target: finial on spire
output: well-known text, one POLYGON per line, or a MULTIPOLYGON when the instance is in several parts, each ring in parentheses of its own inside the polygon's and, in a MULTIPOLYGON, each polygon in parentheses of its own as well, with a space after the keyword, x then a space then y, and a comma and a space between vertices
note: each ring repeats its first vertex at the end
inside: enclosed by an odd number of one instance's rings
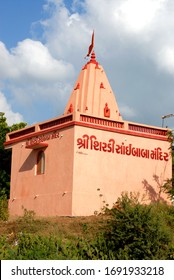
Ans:
POLYGON ((90 56, 91 53, 94 47, 94 30, 93 30, 91 43, 89 47, 87 55, 86 54, 85 58, 90 56))
POLYGON ((92 50, 90 62, 96 62, 96 58, 94 50, 93 52, 92 50))

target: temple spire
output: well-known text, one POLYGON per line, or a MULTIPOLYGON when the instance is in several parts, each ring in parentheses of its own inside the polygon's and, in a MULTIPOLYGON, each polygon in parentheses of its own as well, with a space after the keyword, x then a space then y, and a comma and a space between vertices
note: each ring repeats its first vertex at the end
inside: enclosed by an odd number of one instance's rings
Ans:
POLYGON ((93 49, 94 45, 94 38, 93 38, 87 54, 89 60, 83 67, 80 72, 73 89, 70 97, 64 111, 64 114, 74 114, 74 118, 78 119, 79 115, 78 114, 90 116, 103 119, 108 119, 116 121, 122 121, 122 118, 119 112, 119 109, 113 92, 104 70, 102 66, 96 61, 96 57, 95 53, 93 49))
POLYGON ((89 57, 94 47, 94 32, 93 30, 92 36, 91 43, 89 47, 87 55, 86 54, 85 58, 89 57))

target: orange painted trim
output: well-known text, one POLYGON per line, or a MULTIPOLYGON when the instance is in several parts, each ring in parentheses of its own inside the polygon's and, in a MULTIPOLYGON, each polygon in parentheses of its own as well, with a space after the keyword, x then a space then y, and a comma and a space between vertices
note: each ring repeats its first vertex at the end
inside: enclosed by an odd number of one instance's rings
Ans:
POLYGON ((98 125, 89 123, 85 123, 77 121, 74 121, 75 125, 87 127, 101 130, 113 132, 123 134, 135 136, 140 137, 153 139, 165 141, 168 141, 167 137, 163 136, 156 135, 143 133, 141 132, 132 131, 123 129, 108 127, 106 127, 98 125))
POLYGON ((5 146, 6 146, 17 143, 24 140, 30 139, 30 138, 45 134, 50 132, 77 125, 78 126, 86 127, 94 129, 98 129, 100 130, 113 132, 122 134, 129 135, 146 138, 159 140, 164 141, 168 141, 167 137, 163 136, 156 135, 133 131, 117 128, 108 127, 94 124, 77 121, 70 121, 72 122, 65 123, 61 125, 59 125, 40 131, 28 134, 5 142, 4 145, 5 146))
POLYGON ((74 125, 74 121, 73 121, 59 125, 57 125, 53 127, 41 130, 41 131, 34 132, 27 135, 22 136, 15 139, 10 140, 5 142, 4 145, 5 146, 6 146, 16 143, 20 142, 24 140, 31 139, 33 137, 39 136, 40 135, 47 134, 47 133, 62 129, 63 128, 69 127, 74 125))
POLYGON ((44 148, 48 147, 48 143, 38 143, 40 144, 35 144, 26 146, 25 148, 30 149, 37 149, 44 148))

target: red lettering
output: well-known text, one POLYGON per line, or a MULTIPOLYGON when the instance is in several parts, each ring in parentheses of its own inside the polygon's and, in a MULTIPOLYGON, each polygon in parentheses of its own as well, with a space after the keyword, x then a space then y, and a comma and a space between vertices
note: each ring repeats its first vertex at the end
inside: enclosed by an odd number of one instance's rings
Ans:
POLYGON ((163 160, 162 150, 159 146, 157 149, 157 160, 163 160))
POLYGON ((140 156, 144 158, 149 158, 149 150, 147 149, 141 149, 141 155, 140 156))
POLYGON ((114 153, 115 141, 114 139, 110 139, 108 145, 107 144, 108 148, 108 152, 110 152, 114 153))
POLYGON ((32 146, 36 144, 38 144, 45 141, 56 138, 59 138, 59 133, 54 133, 52 134, 42 135, 35 138, 31 139, 27 141, 26 142, 26 147, 32 146))
POLYGON ((107 152, 107 143, 103 142, 102 145, 102 150, 105 152, 107 152))
POLYGON ((129 146, 126 146, 126 155, 131 155, 132 150, 131 147, 132 149, 132 144, 129 144, 129 146))
POLYGON ((100 147, 100 143, 98 141, 94 141, 93 145, 95 150, 98 150, 96 151, 101 150, 100 147))
POLYGON ((107 152, 130 156, 131 155, 135 157, 139 157, 156 160, 163 160, 168 161, 169 154, 165 152, 164 153, 160 147, 155 148, 152 150, 140 148, 132 146, 132 144, 125 145, 124 141, 120 144, 122 145, 116 144, 114 139, 109 139, 108 143, 100 141, 98 141, 96 136, 94 135, 89 136, 86 134, 81 137, 77 139, 77 145, 79 149, 82 148, 86 149, 90 148, 91 150, 107 152), (90 144, 89 146, 89 142, 90 140, 90 144))
POLYGON ((120 145, 116 145, 116 153, 120 154, 121 152, 121 146, 120 145))
MULTIPOLYGON (((97 137, 93 135, 91 136, 90 137, 90 149, 92 150, 94 147, 94 140, 98 139, 97 138, 97 137)), ((95 142, 96 142, 96 141, 95 140, 95 142)))
POLYGON ((81 148, 88 149, 89 136, 87 135, 83 135, 82 137, 84 138, 78 138, 77 140, 77 144, 79 147, 78 146, 79 150, 81 148))
POLYGON ((164 156, 163 157, 165 161, 168 161, 169 155, 168 153, 164 152, 164 156))

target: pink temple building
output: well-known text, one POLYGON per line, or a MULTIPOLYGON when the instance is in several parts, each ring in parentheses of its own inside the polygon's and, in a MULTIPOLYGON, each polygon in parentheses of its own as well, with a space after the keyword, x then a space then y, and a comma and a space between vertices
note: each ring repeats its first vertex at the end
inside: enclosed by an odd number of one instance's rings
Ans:
POLYGON ((172 178, 172 163, 167 136, 167 129, 130 122, 122 119, 114 94, 103 68, 97 61, 93 51, 89 61, 85 64, 80 72, 64 112, 61 116, 9 133, 6 138, 5 147, 12 150, 11 185, 10 189, 9 210, 11 216, 23 215, 23 208, 35 211, 37 216, 83 216, 92 215, 96 212, 100 212, 103 206, 112 207, 122 192, 127 191, 138 192, 144 196, 144 203, 160 199, 166 200, 165 194, 160 193, 160 186, 164 184, 166 179, 172 178))

